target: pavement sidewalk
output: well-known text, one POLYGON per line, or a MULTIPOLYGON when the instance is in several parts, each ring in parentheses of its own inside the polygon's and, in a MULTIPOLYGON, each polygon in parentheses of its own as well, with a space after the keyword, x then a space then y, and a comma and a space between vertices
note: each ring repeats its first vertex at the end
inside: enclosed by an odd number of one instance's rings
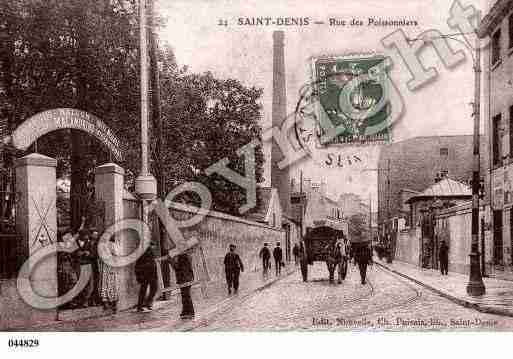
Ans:
POLYGON ((375 257, 374 262, 384 268, 396 274, 406 278, 422 286, 427 288, 452 301, 463 306, 472 308, 482 312, 507 316, 513 316, 513 282, 510 280, 505 280, 497 278, 483 278, 486 290, 485 295, 478 297, 471 297, 466 292, 466 287, 469 278, 468 274, 463 274, 451 272, 446 276, 442 276, 438 270, 420 268, 414 265, 396 260, 392 263, 388 263, 384 260, 380 260, 375 257))
POLYGON ((174 292, 170 300, 164 301, 155 301, 152 312, 138 313, 135 308, 109 315, 100 317, 70 321, 59 321, 36 327, 22 329, 16 328, 12 330, 49 331, 81 331, 85 332, 110 331, 150 331, 154 330, 177 331, 185 331, 200 327, 213 316, 230 308, 254 293, 270 286, 277 281, 284 278, 293 273, 297 272, 297 267, 291 262, 282 271, 281 276, 277 277, 270 273, 268 280, 263 279, 261 271, 241 272, 239 294, 228 296, 226 282, 222 280, 210 282, 207 287, 207 297, 203 296, 199 287, 193 287, 192 294, 196 315, 195 319, 184 321, 179 318, 181 307, 181 298, 178 291, 174 292))

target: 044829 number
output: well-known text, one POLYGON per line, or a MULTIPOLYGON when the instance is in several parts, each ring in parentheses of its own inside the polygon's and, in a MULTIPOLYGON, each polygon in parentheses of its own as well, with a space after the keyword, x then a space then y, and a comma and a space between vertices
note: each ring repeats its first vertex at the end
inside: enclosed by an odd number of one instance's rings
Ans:
POLYGON ((13 348, 29 348, 38 347, 39 345, 39 340, 37 339, 9 339, 8 342, 8 347, 13 348))

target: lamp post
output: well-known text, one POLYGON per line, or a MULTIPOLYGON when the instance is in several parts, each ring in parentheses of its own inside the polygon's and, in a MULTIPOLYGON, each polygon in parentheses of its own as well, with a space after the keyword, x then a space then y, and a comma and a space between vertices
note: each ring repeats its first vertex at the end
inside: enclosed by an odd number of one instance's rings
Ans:
POLYGON ((474 90, 473 116, 474 120, 473 127, 473 159, 472 182, 472 205, 471 238, 470 268, 469 281, 466 288, 468 294, 472 296, 482 296, 486 291, 482 278, 480 264, 479 241, 479 208, 480 186, 480 103, 481 69, 480 45, 479 38, 476 33, 475 48, 473 48, 465 42, 452 36, 463 35, 466 34, 460 34, 442 35, 442 36, 430 38, 409 39, 409 41, 429 41, 439 38, 450 39, 458 42, 467 48, 472 56, 473 60, 474 79, 475 83, 474 90))
POLYGON ((480 128, 479 124, 480 118, 480 82, 481 74, 479 38, 480 37, 476 36, 476 41, 474 63, 475 84, 474 93, 474 123, 473 146, 473 165, 472 188, 472 212, 471 233, 472 237, 470 259, 470 274, 469 281, 467 285, 467 293, 472 296, 479 296, 485 294, 485 287, 482 278, 480 266, 479 241, 479 212, 480 178, 480 156, 479 149, 480 143, 479 132, 480 128))
POLYGON ((139 0, 140 27, 140 65, 141 87, 140 91, 141 97, 141 170, 139 175, 135 181, 135 190, 143 202, 143 216, 142 220, 147 223, 148 221, 148 212, 144 202, 155 199, 157 191, 156 184, 156 180, 149 171, 148 160, 148 132, 149 106, 149 78, 148 43, 147 34, 148 36, 147 25, 146 0, 139 0))

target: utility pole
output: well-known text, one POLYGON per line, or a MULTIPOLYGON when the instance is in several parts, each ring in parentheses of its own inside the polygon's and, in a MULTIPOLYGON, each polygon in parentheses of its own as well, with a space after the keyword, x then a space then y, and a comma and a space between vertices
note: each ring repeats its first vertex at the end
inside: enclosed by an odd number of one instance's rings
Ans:
POLYGON ((153 200, 157 193, 156 180, 149 171, 148 160, 148 136, 149 102, 149 85, 148 50, 147 8, 146 0, 139 0, 140 34, 140 66, 141 76, 140 80, 141 84, 140 89, 141 93, 141 168, 139 176, 135 179, 135 188, 138 195, 142 202, 142 218, 143 222, 148 223, 148 209, 145 202, 153 200))
MULTIPOLYGON (((390 178, 391 164, 391 160, 387 158, 387 163, 386 168, 376 168, 364 169, 361 171, 374 171, 378 172, 378 180, 379 178, 379 174, 384 172, 385 174, 386 187, 385 191, 386 199, 386 216, 383 220, 383 224, 385 233, 385 239, 388 240, 390 232, 389 230, 390 212, 390 202, 391 182, 390 178)), ((388 256, 388 263, 391 263, 391 253, 388 256)), ((390 244, 392 243, 387 242, 386 244, 390 251, 390 244)), ((378 193, 378 205, 379 203, 379 192, 378 193)), ((379 191, 379 187, 378 190, 379 191)))
POLYGON ((391 195, 390 176, 391 161, 389 158, 387 161, 387 176, 386 174, 387 182, 387 220, 388 226, 385 228, 388 228, 388 248, 389 246, 388 252, 387 263, 392 263, 394 253, 395 249, 395 243, 393 243, 392 236, 392 225, 390 215, 390 199, 391 195))

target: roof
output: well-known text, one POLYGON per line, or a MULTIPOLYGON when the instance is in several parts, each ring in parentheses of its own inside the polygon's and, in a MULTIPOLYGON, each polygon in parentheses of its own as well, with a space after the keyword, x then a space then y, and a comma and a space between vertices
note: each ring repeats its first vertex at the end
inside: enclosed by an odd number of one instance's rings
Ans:
POLYGON ((440 181, 434 184, 419 194, 412 196, 405 202, 409 203, 414 201, 428 198, 441 197, 471 197, 472 195, 471 188, 465 184, 460 182, 449 178, 445 178, 440 181))
POLYGON ((477 33, 480 38, 482 38, 490 35, 491 33, 498 25, 511 9, 513 5, 513 0, 497 0, 491 8, 487 15, 483 18, 478 29, 477 33))
POLYGON ((403 188, 399 191, 403 192, 407 192, 416 194, 420 194, 422 192, 417 191, 407 188, 403 188))

